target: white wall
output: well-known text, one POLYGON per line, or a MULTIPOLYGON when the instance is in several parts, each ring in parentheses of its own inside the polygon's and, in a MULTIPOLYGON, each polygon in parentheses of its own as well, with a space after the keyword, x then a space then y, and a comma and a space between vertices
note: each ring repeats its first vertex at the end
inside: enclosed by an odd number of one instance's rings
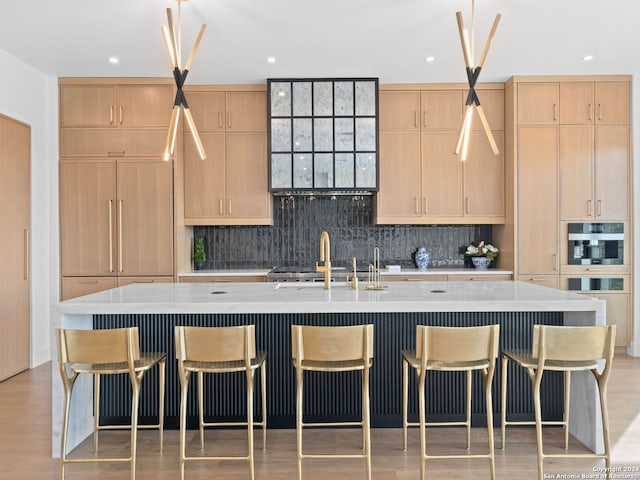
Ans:
MULTIPOLYGON (((57 102, 57 79, 44 75, 11 55, 0 49, 0 69, 3 73, 0 77, 0 113, 30 125, 31 131, 31 275, 31 367, 41 364, 50 359, 50 334, 49 329, 51 309, 54 301, 59 298, 58 289, 58 233, 57 102)), ((5 205, 1 208, 11 208, 5 205)))
MULTIPOLYGON (((57 78, 45 75, 0 49, 0 71, 5 72, 0 77, 0 113, 26 123, 31 126, 31 280, 31 365, 36 366, 51 359, 49 330, 51 310, 59 297, 58 173, 57 161, 58 155, 58 121, 57 78)), ((635 308, 633 341, 629 349, 630 354, 640 357, 640 274, 640 174, 640 146, 634 149, 634 240, 635 259, 634 300, 635 308)), ((632 107, 633 139, 640 138, 640 84, 634 82, 632 90, 632 107)), ((550 74, 554 72, 539 72, 550 74)))

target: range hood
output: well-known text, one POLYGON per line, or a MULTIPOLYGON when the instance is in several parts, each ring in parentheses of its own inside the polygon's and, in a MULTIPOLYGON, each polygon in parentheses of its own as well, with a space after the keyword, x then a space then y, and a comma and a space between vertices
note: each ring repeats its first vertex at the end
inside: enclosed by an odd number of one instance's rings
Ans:
POLYGON ((378 190, 378 78, 289 78, 289 79, 267 79, 268 110, 269 188, 274 195, 371 194, 378 190))

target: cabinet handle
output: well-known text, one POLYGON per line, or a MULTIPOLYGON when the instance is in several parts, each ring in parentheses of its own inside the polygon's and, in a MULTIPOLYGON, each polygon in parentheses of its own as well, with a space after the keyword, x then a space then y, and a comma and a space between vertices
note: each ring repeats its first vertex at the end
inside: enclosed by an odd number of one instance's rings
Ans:
POLYGON ((592 214, 592 200, 587 200, 587 216, 589 216, 589 218, 592 214))
POLYGON ((230 197, 228 199, 228 214, 231 215, 232 213, 232 201, 230 197))
POLYGON ((119 122, 122 126, 123 120, 123 108, 121 105, 119 108, 119 122))
POLYGON ((597 200, 596 207, 596 215, 598 216, 602 216, 602 202, 601 200, 597 200))
POLYGON ((108 212, 109 218, 109 268, 110 272, 113 272, 113 237, 112 206, 113 200, 109 199, 109 204, 108 212))
POLYGON ((429 211, 428 206, 428 197, 424 197, 423 204, 424 202, 424 212, 423 212, 425 215, 428 214, 429 211))
POLYGON ((231 128, 231 112, 228 112, 227 115, 227 128, 231 128))
POLYGON ((223 116, 222 112, 218 112, 218 126, 221 130, 222 129, 224 125, 223 124, 223 116))
POLYGON ((552 253, 554 265, 553 267, 553 271, 557 271, 558 270, 557 261, 557 253, 554 253, 553 255, 552 253))
POLYGON ((108 154, 109 157, 121 157, 125 156, 125 150, 120 150, 122 151, 109 151, 108 154))
POLYGON ((220 199, 219 202, 219 214, 222 216, 224 214, 223 205, 223 199, 220 199))
POLYGON ((417 128, 419 128, 418 113, 417 111, 414 111, 414 126, 417 128))
POLYGON ((79 281, 76 283, 83 285, 94 284, 98 284, 98 280, 92 280, 94 281, 88 280, 84 281, 79 281))
POLYGON ((602 105, 600 104, 598 104, 598 120, 602 121, 602 105))
POLYGON ((109 107, 109 112, 110 124, 113 124, 114 118, 113 119, 114 113, 114 107, 112 106, 109 107))
POLYGON ((30 261, 29 234, 29 228, 24 228, 23 234, 24 256, 24 273, 23 277, 25 280, 29 280, 30 261))
POLYGON ((428 120, 428 116, 427 111, 426 109, 424 112, 424 127, 427 127, 428 120))
POLYGON ((593 104, 589 103, 588 106, 588 113, 589 111, 588 118, 589 120, 593 120, 593 104))
POLYGON ((123 207, 123 201, 124 200, 120 199, 119 204, 119 260, 119 272, 123 272, 123 233, 122 229, 123 221, 122 217, 123 207))
POLYGON ((415 203, 415 212, 416 214, 420 214, 419 207, 419 199, 418 197, 414 197, 415 203))
POLYGON ((558 112, 558 106, 555 102, 553 105, 553 120, 555 121, 557 120, 558 112))
POLYGON ((469 197, 465 197, 465 213, 468 214, 470 213, 470 201, 469 197))

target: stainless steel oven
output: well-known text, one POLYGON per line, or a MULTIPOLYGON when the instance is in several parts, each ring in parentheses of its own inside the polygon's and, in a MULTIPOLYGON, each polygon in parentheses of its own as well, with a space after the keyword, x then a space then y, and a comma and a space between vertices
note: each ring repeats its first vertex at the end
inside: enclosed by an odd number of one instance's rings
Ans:
POLYGON ((573 265, 622 265, 624 260, 624 223, 568 223, 568 264, 573 265))

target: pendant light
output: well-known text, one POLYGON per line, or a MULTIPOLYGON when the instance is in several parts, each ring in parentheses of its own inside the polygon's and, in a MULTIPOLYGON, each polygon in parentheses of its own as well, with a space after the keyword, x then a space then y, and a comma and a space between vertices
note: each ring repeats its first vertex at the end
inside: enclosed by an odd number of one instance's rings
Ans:
POLYGON ((463 161, 467 159, 468 146, 474 108, 477 112, 494 154, 498 155, 499 151, 487 119, 483 108, 478 97, 475 87, 502 14, 497 14, 481 55, 477 65, 474 66, 475 5, 475 0, 472 1, 471 42, 465 28, 461 11, 456 12, 460 40, 462 47, 469 86, 469 90, 465 104, 465 108, 464 115, 455 151, 456 156, 460 154, 463 161))
POLYGON ((178 4, 178 15, 177 32, 173 20, 173 13, 171 8, 166 9, 168 25, 162 27, 162 33, 177 89, 167 135, 164 153, 164 160, 168 161, 173 154, 181 110, 183 114, 193 136, 200 158, 204 160, 206 156, 202 143, 184 93, 183 87, 196 52, 204 33, 206 25, 202 25, 184 68, 181 65, 181 49, 182 45, 181 30, 181 4, 188 0, 176 0, 178 4))

